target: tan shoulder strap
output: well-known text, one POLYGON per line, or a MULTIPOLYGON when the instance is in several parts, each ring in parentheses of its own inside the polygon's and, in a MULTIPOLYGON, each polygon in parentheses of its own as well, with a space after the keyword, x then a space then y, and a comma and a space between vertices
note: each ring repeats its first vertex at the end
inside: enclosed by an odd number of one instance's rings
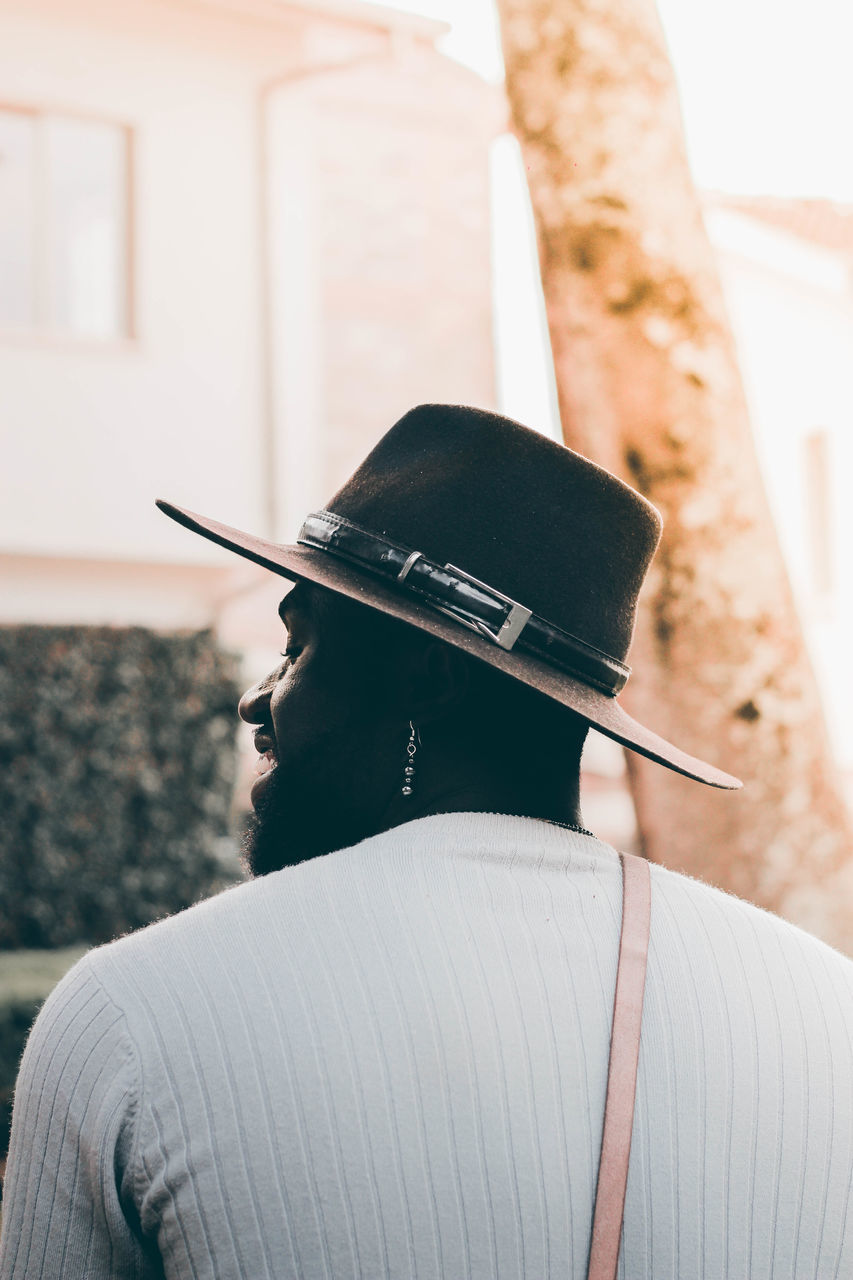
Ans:
POLYGON ((644 858, 621 853, 623 885, 622 923, 614 1003, 608 1076, 601 1150, 587 1280, 615 1280, 619 1253, 632 1131, 649 938, 651 889, 649 866, 644 858))

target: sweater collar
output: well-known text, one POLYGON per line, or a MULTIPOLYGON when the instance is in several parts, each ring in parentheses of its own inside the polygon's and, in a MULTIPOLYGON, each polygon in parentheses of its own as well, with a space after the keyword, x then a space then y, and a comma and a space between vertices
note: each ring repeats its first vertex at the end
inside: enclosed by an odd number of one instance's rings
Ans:
POLYGON ((450 853, 487 860, 515 860, 520 857, 564 861, 585 855, 595 861, 619 859, 616 850, 593 835, 576 831, 542 819, 510 814, 476 811, 464 811, 435 814, 414 818, 367 839, 360 845, 363 850, 369 845, 377 852, 406 849, 416 854, 450 853))

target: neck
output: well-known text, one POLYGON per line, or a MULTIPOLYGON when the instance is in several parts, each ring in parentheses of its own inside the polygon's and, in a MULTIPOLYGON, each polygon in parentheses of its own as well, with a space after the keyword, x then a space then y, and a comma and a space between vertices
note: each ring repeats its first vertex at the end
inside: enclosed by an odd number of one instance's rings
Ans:
POLYGON ((383 817, 382 831, 413 819, 439 813, 468 812, 506 813, 537 818, 583 828, 579 799, 580 776, 578 760, 514 762, 514 767, 497 768, 493 762, 473 761, 451 772, 430 770, 425 766, 415 774, 412 794, 405 797, 399 789, 393 797, 383 817))

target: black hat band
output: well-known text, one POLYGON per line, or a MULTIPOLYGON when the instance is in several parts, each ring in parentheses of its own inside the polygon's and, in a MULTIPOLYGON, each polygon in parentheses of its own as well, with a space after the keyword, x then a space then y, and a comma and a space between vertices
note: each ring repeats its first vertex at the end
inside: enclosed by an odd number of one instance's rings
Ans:
POLYGON ((322 511, 307 516, 296 539, 301 544, 341 557, 423 597, 427 603, 506 650, 517 648, 549 663, 613 697, 625 687, 631 669, 619 660, 532 613, 529 609, 453 565, 438 565, 420 553, 367 530, 332 512, 322 511))

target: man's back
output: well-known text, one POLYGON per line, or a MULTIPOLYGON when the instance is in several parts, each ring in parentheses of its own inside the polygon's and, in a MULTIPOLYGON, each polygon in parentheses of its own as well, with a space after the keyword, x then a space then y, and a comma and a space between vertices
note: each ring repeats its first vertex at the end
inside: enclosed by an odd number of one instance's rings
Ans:
MULTIPOLYGON (((32 1038, 19 1082, 0 1270, 3 1277, 68 1276, 354 1277, 507 1278, 585 1275, 601 1134, 621 906, 620 862, 609 846, 540 821, 489 814, 440 814, 403 825, 353 848, 255 881, 87 956, 50 999, 32 1038)), ((853 1273, 853 1231, 846 1231, 853 1166, 853 963, 770 915, 704 886, 653 866, 651 942, 622 1249, 627 1277, 839 1276, 853 1273)))

